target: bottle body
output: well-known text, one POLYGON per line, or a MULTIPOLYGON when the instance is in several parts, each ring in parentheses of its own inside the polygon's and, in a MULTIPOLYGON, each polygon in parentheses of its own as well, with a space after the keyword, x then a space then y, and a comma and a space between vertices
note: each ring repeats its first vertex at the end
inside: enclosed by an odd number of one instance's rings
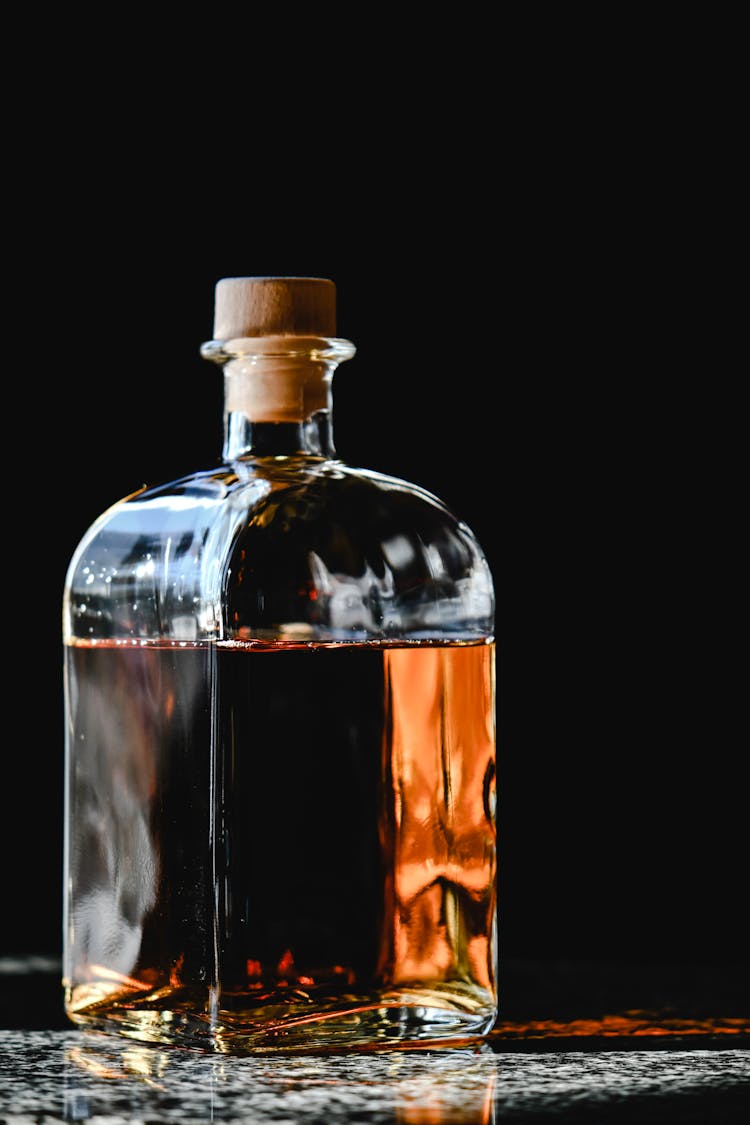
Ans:
POLYGON ((496 1018, 495 683, 492 578, 474 535, 434 497, 412 484, 342 464, 306 432, 307 449, 266 452, 256 430, 251 451, 236 448, 248 417, 232 414, 230 454, 218 468, 137 493, 110 508, 85 535, 68 569, 64 599, 66 786, 64 981, 66 1010, 72 1022, 144 1040, 227 1052, 359 1048, 448 1040, 487 1033, 496 1018))

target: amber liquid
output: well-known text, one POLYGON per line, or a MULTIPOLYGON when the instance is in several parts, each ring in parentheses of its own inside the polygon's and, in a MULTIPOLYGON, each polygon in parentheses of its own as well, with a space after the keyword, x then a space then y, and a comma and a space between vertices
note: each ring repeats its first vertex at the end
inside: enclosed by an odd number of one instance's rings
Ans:
POLYGON ((495 833, 494 648, 492 644, 190 644, 99 641, 66 649, 66 687, 69 703, 67 1011, 77 1023, 114 1025, 140 1039, 203 1042, 225 1048, 419 1038, 428 1024, 437 1036, 486 1031, 493 1021, 495 1000, 495 833))

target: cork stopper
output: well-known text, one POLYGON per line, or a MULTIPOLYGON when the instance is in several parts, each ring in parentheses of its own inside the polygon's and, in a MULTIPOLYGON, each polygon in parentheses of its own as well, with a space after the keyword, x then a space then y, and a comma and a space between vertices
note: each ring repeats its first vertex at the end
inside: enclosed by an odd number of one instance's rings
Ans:
POLYGON ((336 287, 332 281, 322 278, 298 277, 232 277, 219 280, 215 290, 214 340, 222 340, 266 336, 298 336, 332 338, 336 336, 336 287))

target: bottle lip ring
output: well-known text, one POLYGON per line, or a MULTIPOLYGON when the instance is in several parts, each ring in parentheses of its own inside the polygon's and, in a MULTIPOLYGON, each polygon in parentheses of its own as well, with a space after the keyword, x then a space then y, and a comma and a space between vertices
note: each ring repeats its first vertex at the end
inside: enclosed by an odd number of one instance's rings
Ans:
POLYGON ((347 339, 335 337, 307 336, 287 334, 281 335, 248 336, 229 339, 215 339, 204 342, 199 349, 202 358, 218 363, 224 363, 232 359, 243 358, 301 358, 338 363, 350 359, 356 352, 356 346, 347 339))

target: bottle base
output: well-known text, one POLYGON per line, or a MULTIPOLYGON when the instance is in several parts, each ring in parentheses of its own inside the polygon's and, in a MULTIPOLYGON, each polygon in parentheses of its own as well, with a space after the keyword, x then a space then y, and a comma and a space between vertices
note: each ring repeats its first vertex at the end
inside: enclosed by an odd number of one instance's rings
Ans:
POLYGON ((154 996, 137 1001, 132 997, 109 998, 107 1002, 74 1009, 69 1006, 66 1014, 75 1025, 153 1044, 196 1048, 223 1054, 286 1053, 317 1053, 439 1047, 480 1039, 490 1031, 496 1019, 496 1008, 460 992, 436 990, 413 992, 398 990, 379 996, 350 996, 312 1009, 309 1003, 287 1003, 262 1008, 211 1009, 211 1004, 200 1006, 173 995, 167 1005, 154 996))

